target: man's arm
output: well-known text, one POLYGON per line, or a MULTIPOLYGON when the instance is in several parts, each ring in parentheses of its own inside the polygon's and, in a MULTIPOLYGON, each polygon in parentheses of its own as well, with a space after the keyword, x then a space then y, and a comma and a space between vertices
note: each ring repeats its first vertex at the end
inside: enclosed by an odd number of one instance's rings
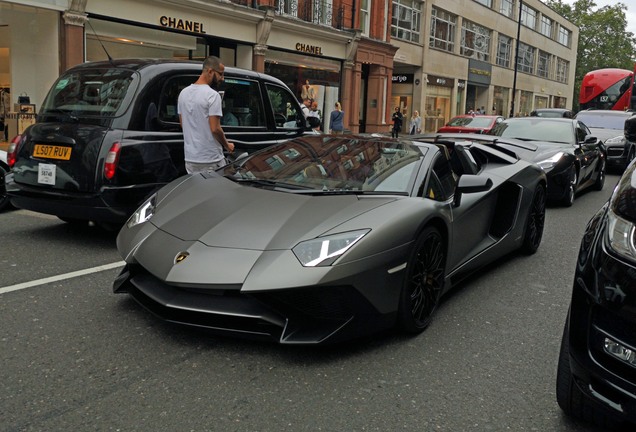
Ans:
POLYGON ((217 116, 209 116, 209 123, 210 129, 212 134, 215 138, 221 145, 224 149, 231 153, 234 151, 234 144, 228 141, 227 140, 223 131, 220 120, 221 118, 217 116))

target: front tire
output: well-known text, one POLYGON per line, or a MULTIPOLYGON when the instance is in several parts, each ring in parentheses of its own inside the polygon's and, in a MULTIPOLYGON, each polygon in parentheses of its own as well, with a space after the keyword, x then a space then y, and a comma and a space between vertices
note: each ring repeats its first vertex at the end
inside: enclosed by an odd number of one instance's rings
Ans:
POLYGON ((538 249, 541 243, 545 220, 546 200, 546 192, 545 187, 540 183, 536 188, 533 196, 533 200, 530 208, 528 214, 524 237, 521 249, 522 253, 529 255, 534 254, 538 249))
POLYGON ((600 167, 598 172, 596 181, 594 185, 594 189, 598 191, 600 191, 603 189, 605 181, 605 177, 606 165, 605 159, 603 159, 602 158, 600 167))
POLYGON ((570 179, 566 194, 563 200, 563 206, 569 207, 573 205, 575 199, 576 193, 576 187, 578 179, 578 175, 577 170, 575 165, 572 165, 570 171, 569 179, 570 179))
POLYGON ((444 287, 445 278, 446 250, 445 242, 438 230, 432 227, 426 227, 416 241, 407 264, 406 275, 402 289, 398 314, 399 326, 406 332, 414 334, 422 332, 430 323, 437 307, 444 287))

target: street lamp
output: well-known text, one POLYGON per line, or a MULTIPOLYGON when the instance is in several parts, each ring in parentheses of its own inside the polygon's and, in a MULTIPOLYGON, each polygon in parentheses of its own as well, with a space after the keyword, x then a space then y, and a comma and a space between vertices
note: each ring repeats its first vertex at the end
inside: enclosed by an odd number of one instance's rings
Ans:
POLYGON ((515 104, 516 88, 517 77, 518 69, 519 47, 520 32, 521 28, 522 13, 522 9, 523 1, 519 0, 519 12, 517 30, 517 34, 515 50, 514 67, 513 81, 512 92, 511 107, 509 117, 514 117, 515 104))

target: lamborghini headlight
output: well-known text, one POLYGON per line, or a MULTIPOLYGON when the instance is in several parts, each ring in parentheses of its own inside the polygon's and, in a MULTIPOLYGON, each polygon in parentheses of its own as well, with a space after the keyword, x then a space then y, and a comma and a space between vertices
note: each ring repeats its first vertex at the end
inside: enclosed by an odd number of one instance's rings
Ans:
POLYGON ((615 214, 610 208, 608 211, 608 235, 611 248, 620 255, 631 260, 636 261, 636 248, 634 243, 635 227, 633 223, 622 218, 615 214))
POLYGON ((153 194, 132 214, 127 223, 128 229, 143 223, 151 219, 154 214, 156 206, 156 202, 157 194, 153 194))
POLYGON ((292 250, 295 255, 302 265, 306 267, 325 266, 331 265, 343 254, 371 230, 368 229, 352 231, 320 237, 302 242, 295 246, 292 250))
POLYGON ((563 152, 558 152, 549 158, 538 162, 538 165, 545 170, 553 168, 556 164, 560 161, 564 154, 563 152))

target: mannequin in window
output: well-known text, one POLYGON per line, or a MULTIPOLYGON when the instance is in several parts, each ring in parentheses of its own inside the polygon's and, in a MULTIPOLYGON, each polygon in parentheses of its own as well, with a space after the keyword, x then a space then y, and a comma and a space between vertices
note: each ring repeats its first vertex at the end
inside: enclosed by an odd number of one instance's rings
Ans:
POLYGON ((310 85, 309 80, 306 80, 306 82, 302 87, 301 95, 301 99, 308 99, 312 102, 315 98, 315 93, 314 88, 310 85))

